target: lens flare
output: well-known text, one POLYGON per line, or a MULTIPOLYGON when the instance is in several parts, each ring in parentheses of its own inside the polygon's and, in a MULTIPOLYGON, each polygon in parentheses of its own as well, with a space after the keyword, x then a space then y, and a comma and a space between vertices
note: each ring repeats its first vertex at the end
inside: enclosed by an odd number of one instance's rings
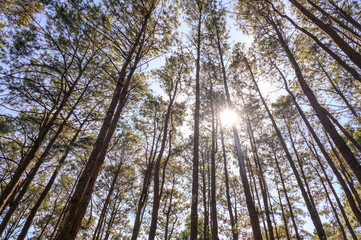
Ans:
POLYGON ((236 123, 238 116, 236 112, 230 109, 227 109, 222 112, 221 113, 220 115, 222 126, 227 127, 232 127, 234 123, 236 123))

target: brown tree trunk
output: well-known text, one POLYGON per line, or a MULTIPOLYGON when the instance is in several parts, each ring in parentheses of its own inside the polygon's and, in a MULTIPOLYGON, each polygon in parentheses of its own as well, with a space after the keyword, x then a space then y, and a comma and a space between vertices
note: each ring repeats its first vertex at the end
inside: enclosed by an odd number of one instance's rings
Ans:
POLYGON ((287 203, 287 204, 289 208, 290 216, 294 227, 297 240, 301 240, 301 238, 299 234, 297 225, 291 202, 288 195, 286 186, 284 180, 281 170, 278 160, 276 156, 276 154, 274 151, 274 158, 276 165, 278 173, 280 176, 281 182, 287 203))
POLYGON ((318 176, 325 191, 327 199, 330 205, 336 219, 337 224, 338 224, 344 240, 347 240, 347 237, 345 231, 341 222, 338 216, 337 210, 336 209, 330 197, 327 189, 324 183, 324 181, 320 175, 318 171, 318 169, 313 166, 314 170, 318 176))
POLYGON ((201 153, 202 157, 202 163, 201 161, 202 167, 201 171, 202 181, 202 189, 201 189, 203 196, 203 200, 202 198, 203 204, 204 217, 203 226, 203 236, 204 240, 206 240, 208 239, 208 235, 209 217, 207 198, 208 188, 206 178, 207 178, 206 175, 205 162, 208 157, 208 156, 207 152, 205 157, 203 153, 201 153))
POLYGON ((329 117, 342 132, 352 143, 357 149, 360 153, 361 151, 361 146, 347 130, 339 123, 339 121, 328 112, 327 113, 327 114, 329 117))
POLYGON ((273 10, 283 18, 285 18, 297 29, 305 34, 317 43, 318 47, 319 46, 330 56, 342 67, 351 74, 354 78, 360 82, 361 82, 361 77, 357 70, 348 64, 340 57, 333 51, 327 46, 320 41, 317 37, 310 32, 304 28, 301 27, 294 21, 289 17, 288 16, 281 13, 272 5, 273 6, 273 10))
MULTIPOLYGON (((191 210, 191 223, 190 240, 197 240, 198 230, 197 228, 198 224, 198 192, 199 186, 198 182, 199 176, 199 135, 200 101, 200 61, 201 39, 202 12, 202 9, 198 9, 200 10, 200 15, 198 20, 197 31, 197 45, 196 72, 195 83, 196 81, 195 95, 195 99, 194 122, 194 128, 193 151, 193 158, 192 181, 192 189, 191 210)), ((198 3, 199 7, 202 4, 198 3)))
MULTIPOLYGON (((297 62, 288 46, 283 37, 280 31, 276 25, 270 18, 269 20, 277 34, 280 42, 293 68, 294 68, 297 79, 303 91, 306 96, 324 128, 330 135, 332 139, 343 156, 353 171, 360 183, 361 181, 361 166, 358 162, 351 150, 339 134, 334 126, 328 117, 328 113, 319 103, 316 97, 313 92, 308 85, 304 78, 300 68, 297 62)), ((294 2, 296 0, 289 0, 294 2)))
POLYGON ((336 85, 331 77, 324 68, 321 63, 317 60, 318 63, 322 70, 325 74, 327 78, 331 84, 336 93, 339 95, 346 105, 352 114, 356 119, 359 123, 360 125, 361 123, 361 119, 360 117, 352 106, 344 95, 336 85))
POLYGON ((353 63, 361 69, 361 55, 356 51, 346 42, 342 39, 332 27, 327 24, 323 22, 304 7, 296 0, 289 0, 299 11, 299 12, 328 36, 350 59, 353 63))
MULTIPOLYGON (((353 238, 355 240, 357 239, 356 235, 351 225, 345 212, 341 202, 334 188, 330 179, 329 178, 317 152, 314 146, 308 143, 308 140, 307 142, 304 135, 303 137, 311 152, 313 156, 314 156, 318 163, 329 186, 334 196, 342 215, 345 221, 345 223, 353 238)), ((320 179, 321 177, 318 172, 316 173, 319 175, 320 179)))
MULTIPOLYGON (((284 224, 287 240, 291 240, 290 235, 288 227, 288 223, 286 218, 284 208, 281 197, 279 188, 278 187, 278 182, 276 182, 276 187, 278 195, 279 203, 281 208, 282 216, 282 217, 284 224)), ((296 236, 298 236, 298 231, 297 229, 296 236)))
POLYGON ((229 180, 228 173, 227 160, 224 141, 223 131, 222 126, 220 131, 221 133, 221 138, 223 157, 224 169, 225 181, 226 189, 226 193, 227 205, 230 218, 232 233, 233 240, 238 240, 238 232, 235 219, 234 219, 230 194, 229 180))
MULTIPOLYGON (((252 229, 254 238, 258 240, 258 239, 262 239, 262 235, 257 212, 251 194, 248 180, 245 166, 244 157, 239 139, 238 132, 235 124, 232 127, 233 135, 236 147, 238 161, 239 165, 239 169, 243 187, 246 198, 246 202, 251 222, 252 229)), ((225 67, 223 61, 223 56, 224 55, 220 54, 222 70, 224 88, 228 107, 232 109, 233 107, 229 92, 225 67)))
POLYGON ((67 103, 70 96, 77 85, 80 79, 82 74, 85 70, 84 68, 73 84, 65 94, 60 104, 55 112, 51 117, 49 121, 45 120, 40 127, 38 135, 33 145, 29 151, 21 161, 16 170, 10 181, 6 187, 3 191, 0 196, 0 211, 1 211, 18 185, 25 172, 32 161, 33 161, 41 147, 42 144, 50 130, 54 126, 55 122, 60 114, 67 103))
MULTIPOLYGON (((256 199, 258 204, 258 213, 262 212, 262 208, 260 199, 259 195, 256 181, 248 155, 246 153, 245 157, 246 163, 246 169, 250 176, 250 180, 249 178, 250 184, 250 188, 252 195, 253 199, 256 199), (252 187, 252 183, 253 181, 253 185, 252 187)), ((267 229, 264 219, 264 215, 262 214, 258 214, 261 215, 261 218, 264 230, 265 238, 267 240, 269 240, 267 229)))
POLYGON ((91 154, 84 169, 67 209, 63 223, 56 237, 57 240, 70 240, 75 239, 78 232, 81 226, 81 222, 84 216, 94 188, 96 180, 106 155, 109 144, 111 140, 121 113, 125 104, 131 79, 134 72, 141 57, 142 46, 144 42, 144 34, 151 12, 148 12, 132 48, 129 53, 127 58, 120 72, 118 80, 111 102, 109 106, 104 120, 91 154), (134 64, 130 70, 126 79, 127 70, 133 56, 138 46, 139 48, 134 61, 134 64), (143 41, 141 39, 143 35, 143 41))
POLYGON ((174 190, 175 182, 175 178, 173 175, 172 186, 172 187, 169 198, 169 204, 165 213, 166 216, 165 231, 164 230, 165 240, 166 240, 170 239, 171 236, 168 237, 169 233, 170 215, 173 205, 172 205, 174 190))
MULTIPOLYGON (((313 138, 316 142, 318 147, 327 161, 345 193, 347 199, 349 203, 351 208, 359 222, 360 222, 361 213, 357 206, 351 193, 340 173, 321 142, 321 141, 302 110, 297 101, 295 96, 292 91, 288 88, 288 85, 286 79, 283 74, 275 64, 272 65, 277 69, 281 76, 284 82, 286 90, 291 97, 294 104, 296 108, 308 129, 311 134, 313 138)), ((331 146, 332 148, 332 144, 330 142, 331 146)), ((326 136, 328 136, 327 134, 326 132, 326 136)))
POLYGON ((211 129, 212 140, 211 153, 211 205, 211 224, 212 240, 218 240, 218 232, 217 213, 216 192, 216 165, 215 161, 216 147, 216 139, 215 118, 215 112, 213 100, 213 90, 212 81, 210 84, 211 111, 212 118, 211 129))
POLYGON ((250 139, 251 147, 253 152, 256 165, 258 169, 258 176, 264 205, 267 223, 269 234, 269 238, 270 240, 274 240, 273 226, 272 225, 268 201, 268 196, 267 192, 268 192, 265 179, 258 154, 257 148, 255 144, 256 144, 252 127, 249 117, 247 115, 247 126, 248 124, 247 131, 250 139))
POLYGON ((334 6, 337 11, 341 14, 341 16, 355 27, 359 30, 357 31, 361 31, 361 24, 357 21, 345 11, 337 5, 334 1, 330 0, 327 1, 333 6, 334 6))
POLYGON ((91 111, 79 127, 75 134, 67 146, 64 154, 60 160, 59 159, 58 165, 54 171, 51 177, 36 203, 35 204, 31 210, 30 214, 27 219, 23 227, 21 232, 18 237, 17 240, 24 240, 35 216, 42 203, 50 190, 54 182, 70 151, 72 146, 75 142, 82 128, 87 121, 92 111, 91 111))
MULTIPOLYGON (((174 102, 177 94, 178 86, 180 79, 177 79, 175 83, 173 96, 169 92, 169 104, 165 116, 163 130, 163 136, 160 149, 155 163, 154 174, 154 184, 153 195, 154 193, 153 202, 152 216, 149 236, 149 240, 154 240, 157 228, 158 214, 160 203, 161 198, 160 187, 160 179, 159 172, 160 174, 161 161, 165 150, 168 133, 169 127, 169 123, 171 116, 174 102)), ((162 172, 165 173, 166 167, 165 165, 162 172)), ((170 147, 168 151, 171 151, 170 147)), ((170 155, 170 152, 167 154, 170 155)), ((163 183, 164 185, 164 180, 163 183)))
POLYGON ((277 125, 260 91, 257 83, 255 79, 252 71, 248 62, 246 58, 244 58, 247 67, 251 74, 251 78, 254 84, 263 104, 275 130, 281 144, 283 148, 289 163, 292 169, 295 176, 303 197, 312 220, 317 232, 320 239, 320 240, 324 240, 327 239, 326 236, 323 226, 317 211, 314 207, 310 200, 308 195, 304 187, 303 183, 295 165, 290 153, 289 152, 287 146, 277 125))
POLYGON ((300 169, 302 177, 304 180, 304 185, 305 183, 307 193, 311 203, 312 204, 314 209, 316 209, 316 206, 308 183, 307 178, 305 174, 303 166, 303 162, 301 160, 294 142, 290 128, 285 119, 285 124, 288 132, 291 144, 291 146, 294 152, 300 169))
MULTIPOLYGON (((360 35, 356 32, 341 21, 329 14, 322 8, 316 4, 312 1, 311 0, 307 0, 307 2, 321 13, 328 18, 333 22, 350 34, 351 36, 359 41, 361 40, 360 35)), ((335 30, 337 30, 336 28, 335 30)))
POLYGON ((121 159, 114 174, 112 182, 105 201, 100 215, 98 221, 98 223, 95 230, 93 234, 93 240, 99 240, 101 235, 103 226, 104 220, 106 216, 111 199, 118 177, 119 176, 122 164, 122 163, 121 159))
POLYGON ((62 131, 68 120, 72 115, 76 105, 79 103, 80 97, 66 117, 54 135, 50 140, 44 151, 38 160, 35 165, 31 170, 29 174, 24 181, 24 184, 15 198, 15 200, 11 203, 9 208, 7 212, 0 225, 0 236, 1 236, 12 216, 15 212, 19 205, 22 199, 25 195, 30 185, 43 162, 48 155, 51 150, 53 145, 58 138, 62 131))

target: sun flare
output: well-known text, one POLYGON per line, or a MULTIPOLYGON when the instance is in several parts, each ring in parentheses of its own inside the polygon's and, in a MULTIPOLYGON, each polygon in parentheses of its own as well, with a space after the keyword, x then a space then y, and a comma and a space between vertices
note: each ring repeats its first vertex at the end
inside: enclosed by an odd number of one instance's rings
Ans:
POLYGON ((220 114, 222 126, 227 127, 232 127, 235 122, 237 121, 238 117, 237 113, 234 111, 230 109, 226 109, 220 114))

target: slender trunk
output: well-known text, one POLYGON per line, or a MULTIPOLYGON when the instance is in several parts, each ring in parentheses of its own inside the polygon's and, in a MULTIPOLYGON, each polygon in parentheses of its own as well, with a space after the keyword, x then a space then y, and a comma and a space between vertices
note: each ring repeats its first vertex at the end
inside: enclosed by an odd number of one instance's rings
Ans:
POLYGON ((361 24, 351 16, 345 11, 337 5, 334 1, 330 0, 328 0, 332 6, 334 6, 336 10, 340 13, 342 17, 350 23, 356 28, 359 30, 357 31, 361 31, 361 24))
MULTIPOLYGON (((250 174, 250 180, 249 178, 250 184, 250 189, 253 194, 252 197, 257 200, 258 206, 258 212, 262 212, 262 208, 260 199, 257 187, 256 179, 255 178, 249 158, 246 153, 245 159, 246 161, 246 169, 250 174), (254 187, 253 189, 252 183, 253 182, 254 187)), ((264 220, 264 216, 265 215, 261 214, 261 218, 264 230, 264 232, 266 240, 268 240, 269 239, 266 225, 264 220)))
POLYGON ((153 164, 148 166, 146 171, 145 174, 143 182, 143 187, 141 195, 138 202, 136 217, 135 217, 132 235, 131 239, 134 240, 136 240, 138 237, 139 232, 141 224, 141 215, 146 204, 148 195, 149 188, 151 180, 151 174, 153 166, 153 164))
POLYGON ((114 174, 112 182, 105 201, 99 218, 98 223, 95 230, 93 234, 93 240, 97 240, 100 239, 100 235, 102 231, 104 220, 106 216, 110 202, 118 177, 119 176, 122 164, 122 161, 120 161, 114 174))
MULTIPOLYGON (((274 216, 274 212, 271 201, 270 202, 269 204, 272 217, 272 221, 274 226, 276 237, 276 239, 280 239, 280 236, 279 236, 277 224, 274 216)), ((271 197, 270 193, 268 192, 267 191, 268 195, 269 200, 271 197)))
POLYGON ((351 74, 354 78, 360 82, 361 82, 361 77, 357 70, 355 69, 351 66, 333 51, 326 45, 321 42, 317 37, 310 32, 304 28, 300 27, 296 22, 286 15, 285 15, 280 12, 272 5, 275 12, 283 18, 285 18, 297 29, 302 32, 316 42, 317 45, 319 46, 330 56, 342 67, 351 74))
POLYGON ((319 178, 324 189, 326 194, 327 200, 328 200, 332 210, 336 219, 337 224, 338 224, 344 240, 347 240, 347 237, 343 226, 340 220, 336 209, 330 197, 327 189, 325 185, 324 181, 320 175, 318 171, 318 169, 313 166, 314 169, 319 178))
MULTIPOLYGON (((259 222, 258 216, 250 190, 246 171, 245 166, 244 157, 237 130, 236 125, 232 126, 233 135, 236 147, 238 161, 239 165, 239 169, 243 187, 246 198, 246 202, 248 211, 250 217, 253 234, 254 238, 257 240, 262 238, 261 230, 259 222)), ((229 108, 234 108, 229 93, 227 79, 225 67, 223 63, 223 58, 222 54, 220 54, 222 70, 224 88, 226 96, 227 103, 229 108)))
POLYGON ((279 203, 281 208, 282 216, 282 217, 284 224, 287 240, 291 240, 290 235, 288 227, 288 223, 286 218, 284 208, 281 197, 279 188, 278 187, 278 182, 276 182, 276 187, 278 195, 279 203))
MULTIPOLYGON (((294 94, 293 93, 289 88, 285 77, 283 74, 275 64, 272 65, 277 69, 281 76, 284 82, 286 90, 291 97, 294 104, 296 108, 312 136, 313 138, 316 142, 318 147, 321 151, 326 160, 327 161, 345 193, 347 199, 349 203, 351 208, 359 222, 360 222, 361 218, 361 213, 359 209, 356 204, 351 192, 345 182, 336 166, 324 147, 315 131, 308 120, 303 111, 299 105, 294 94)), ((332 148, 332 145, 330 141, 331 146, 332 148)), ((326 135, 328 137, 327 132, 326 135)), ((336 156, 338 156, 337 154, 336 152, 336 156)))
POLYGON ((339 121, 328 112, 327 113, 327 114, 329 117, 342 132, 351 142, 357 149, 360 153, 361 151, 361 146, 347 130, 339 123, 339 121))
POLYGON ((1 236, 10 220, 12 216, 15 212, 22 199, 25 195, 30 185, 43 162, 50 151, 53 145, 58 137, 62 131, 65 124, 72 114, 72 112, 70 112, 67 117, 52 138, 48 144, 45 150, 38 160, 35 165, 31 170, 29 174, 25 180, 24 179, 24 184, 17 196, 16 196, 14 201, 11 203, 9 208, 7 212, 0 225, 0 236, 1 236))
POLYGON ((78 232, 81 226, 81 222, 84 216, 94 188, 98 174, 102 166, 110 142, 117 125, 121 113, 125 104, 129 86, 134 72, 141 57, 142 47, 144 40, 144 34, 151 12, 148 12, 143 23, 132 48, 129 53, 121 70, 115 90, 104 120, 93 149, 78 183, 67 209, 63 223, 56 237, 57 240, 70 240, 75 239, 78 232), (134 64, 131 68, 126 79, 127 68, 138 46, 139 48, 134 61, 134 64))
POLYGON ((360 117, 352 106, 344 95, 336 85, 332 78, 331 77, 324 68, 322 64, 317 60, 318 63, 322 70, 325 74, 327 78, 331 84, 333 88, 336 92, 341 98, 344 102, 352 114, 356 119, 359 123, 360 125, 361 123, 361 119, 360 117))
POLYGON ((264 205, 267 223, 269 234, 269 238, 270 240, 274 240, 274 237, 273 228, 270 216, 270 212, 269 208, 267 192, 268 192, 265 179, 258 154, 258 152, 255 144, 256 144, 253 131, 249 117, 247 115, 247 123, 248 127, 247 130, 250 140, 252 150, 254 155, 256 166, 258 169, 258 176, 264 205))
POLYGON ((307 178, 304 171, 303 164, 301 160, 297 149, 294 142, 290 128, 286 120, 283 120, 287 123, 285 123, 289 136, 291 144, 291 146, 294 152, 300 169, 302 177, 304 180, 304 184, 306 187, 306 191, 310 200, 311 204, 312 204, 314 209, 316 209, 316 206, 308 183, 307 178))
POLYGON ((215 161, 216 147, 216 139, 215 118, 213 98, 213 88, 212 83, 211 81, 210 88, 211 107, 212 121, 211 125, 212 127, 212 136, 211 157, 211 224, 212 240, 218 240, 218 232, 217 213, 216 192, 216 165, 215 161))
MULTIPOLYGON (((332 184, 331 180, 330 180, 326 171, 316 150, 315 147, 306 141, 305 136, 303 136, 303 137, 313 156, 314 156, 318 163, 329 186, 334 196, 342 215, 345 221, 345 223, 353 238, 353 239, 357 239, 356 235, 351 225, 345 212, 342 204, 332 184)), ((319 175, 320 179, 321 177, 317 170, 317 174, 319 175)), ((325 186, 324 187, 326 190, 325 186)))
POLYGON ((286 156, 295 176, 303 197, 312 220, 317 232, 320 239, 321 240, 327 239, 324 229, 316 208, 315 209, 305 189, 300 176, 298 172, 294 162, 281 133, 268 107, 261 93, 250 66, 246 58, 244 58, 246 63, 247 67, 251 74, 251 78, 254 84, 263 104, 275 130, 286 156))
MULTIPOLYGON (((158 215, 159 207, 161 198, 160 187, 160 175, 159 177, 161 162, 165 149, 169 127, 169 123, 174 102, 177 94, 178 84, 181 79, 177 79, 176 84, 175 82, 173 97, 169 92, 169 104, 166 112, 163 129, 163 136, 160 149, 155 163, 154 176, 154 184, 153 195, 154 193, 153 202, 152 216, 149 236, 149 240, 154 240, 156 232, 157 227, 158 215)), ((165 165, 162 172, 165 173, 166 167, 165 165)), ((169 158, 170 153, 169 151, 168 156, 169 158)), ((164 185, 164 179, 163 182, 164 185)))
POLYGON ((207 156, 208 157, 203 157, 202 166, 202 175, 203 191, 203 201, 204 217, 204 221, 203 232, 204 240, 207 240, 208 238, 208 232, 209 218, 207 202, 207 185, 206 178, 205 163, 205 159, 209 157, 207 156))
POLYGON ((86 122, 90 114, 89 114, 79 127, 76 133, 71 140, 67 146, 64 154, 60 160, 59 159, 58 165, 54 171, 51 177, 36 203, 35 204, 31 210, 30 214, 27 219, 22 229, 22 230, 17 239, 20 240, 26 239, 25 238, 34 218, 35 218, 36 214, 42 203, 46 197, 52 186, 54 182, 70 151, 72 146, 75 142, 82 128, 86 122))
POLYGON ((346 42, 342 39, 332 27, 327 24, 323 22, 304 7, 296 0, 289 0, 299 11, 299 12, 328 36, 350 59, 351 61, 361 69, 361 55, 356 51, 346 42))
POLYGON ((288 195, 287 189, 285 184, 284 180, 279 163, 275 153, 274 154, 274 158, 276 165, 278 173, 280 176, 281 182, 283 189, 284 194, 287 202, 287 204, 289 208, 290 216, 294 227, 297 240, 301 240, 298 230, 298 228, 296 222, 295 216, 294 214, 292 205, 288 195))
MULTIPOLYGON (((320 7, 312 1, 311 0, 307 0, 307 2, 321 13, 328 18, 333 22, 350 34, 351 36, 359 41, 361 40, 360 35, 356 32, 341 21, 329 14, 322 8, 320 7)), ((337 30, 336 28, 335 30, 337 30)))
MULTIPOLYGON (((311 105, 319 119, 321 123, 325 129, 330 135, 332 139, 347 162, 353 171, 360 183, 361 181, 361 166, 358 161, 355 157, 351 150, 343 139, 339 134, 334 126, 328 117, 328 113, 319 103, 316 97, 313 92, 308 85, 304 78, 300 68, 297 62, 288 46, 283 37, 280 31, 276 25, 273 21, 269 19, 275 31, 277 32, 278 38, 287 56, 290 61, 293 68, 294 68, 297 79, 304 93, 307 97, 311 105)), ((296 0, 289 0, 294 2, 296 0)))
POLYGON ((232 233, 233 240, 238 240, 238 232, 235 219, 234 218, 233 214, 232 205, 230 197, 230 193, 229 180, 228 173, 227 160, 224 141, 223 130, 221 126, 221 137, 222 147, 224 166, 225 181, 226 189, 226 193, 227 205, 230 218, 232 233))
POLYGON ((74 83, 70 88, 65 94, 61 102, 56 111, 52 116, 48 122, 41 125, 38 135, 33 145, 29 151, 26 155, 21 161, 16 170, 10 181, 5 188, 0 196, 0 211, 1 211, 18 185, 25 172, 32 161, 33 161, 41 147, 42 144, 50 130, 54 126, 55 122, 60 114, 67 103, 70 96, 72 94, 80 79, 82 74, 85 70, 84 68, 77 78, 74 83))
POLYGON ((53 209, 51 215, 47 217, 47 220, 44 226, 42 226, 42 230, 41 230, 40 234, 39 234, 37 239, 40 240, 38 239, 42 239, 42 235, 43 235, 47 227, 50 223, 50 222, 53 217, 57 206, 57 202, 58 198, 56 198, 53 209))
POLYGON ((169 204, 166 213, 165 211, 166 218, 165 231, 165 240, 166 240, 170 239, 170 235, 168 239, 169 231, 170 215, 173 206, 172 204, 174 191, 175 183, 175 178, 173 175, 172 188, 170 194, 169 200, 169 204))
POLYGON ((198 170, 199 172, 199 135, 200 101, 200 60, 201 40, 202 10, 200 8, 200 15, 198 20, 197 33, 197 46, 196 73, 195 83, 196 81, 195 97, 194 123, 193 156, 192 182, 192 188, 191 211, 191 223, 190 240, 197 240, 198 230, 197 228, 198 224, 198 190, 199 186, 198 182, 199 176, 198 170))
MULTIPOLYGON (((10 207, 5 217, 0 225, 0 235, 1 235, 12 216, 20 203, 22 199, 25 195, 30 185, 43 162, 48 155, 52 148, 52 147, 59 136, 62 132, 68 120, 72 115, 77 105, 80 101, 82 99, 83 95, 87 89, 87 87, 82 93, 62 123, 59 127, 57 131, 49 142, 46 148, 27 177, 24 181, 24 184, 21 189, 19 193, 16 197, 14 202, 12 202, 10 207)), ((29 221, 35 216, 37 209, 31 212, 29 221)), ((25 229, 30 227, 31 222, 26 222, 24 231, 28 231, 25 229)), ((34 207, 38 208, 41 206, 39 205, 34 207)), ((22 237, 26 237, 21 234, 20 235, 22 237)), ((45 198, 47 195, 41 197, 45 198)))
MULTIPOLYGON (((116 197, 113 209, 112 209, 109 220, 107 228, 105 232, 105 238, 104 236, 103 240, 105 240, 109 239, 110 233, 112 232, 111 230, 114 223, 115 218, 117 215, 119 211, 119 207, 121 203, 121 200, 119 198, 119 190, 116 195, 116 197), (120 202, 117 202, 118 201, 120 202)), ((102 231, 99 239, 102 239, 103 231, 102 231)))

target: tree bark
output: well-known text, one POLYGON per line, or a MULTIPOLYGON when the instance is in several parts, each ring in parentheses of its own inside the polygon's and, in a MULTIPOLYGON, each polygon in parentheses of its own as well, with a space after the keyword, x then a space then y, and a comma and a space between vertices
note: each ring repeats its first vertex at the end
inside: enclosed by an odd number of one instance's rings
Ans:
POLYGON ((67 209, 63 223, 56 237, 57 240, 70 240, 75 239, 78 232, 81 226, 81 222, 84 216, 94 188, 96 180, 102 165, 110 142, 118 122, 120 115, 125 104, 131 79, 134 72, 141 57, 142 46, 144 42, 144 33, 152 12, 148 12, 134 43, 120 72, 118 80, 111 102, 109 106, 104 120, 91 154, 84 169, 67 209), (139 47, 134 63, 128 74, 128 78, 126 79, 127 70, 133 56, 136 51, 137 47, 139 47), (141 39, 143 35, 143 41, 141 39))
MULTIPOLYGON (((169 127, 169 123, 171 116, 174 102, 177 94, 178 86, 180 79, 179 77, 175 83, 173 96, 169 92, 169 104, 165 116, 163 130, 163 136, 160 149, 155 163, 154 174, 154 184, 153 195, 154 193, 153 202, 152 216, 149 236, 149 240, 154 240, 156 232, 157 227, 158 215, 159 208, 161 197, 160 183, 160 179, 159 172, 160 174, 161 161, 165 150, 168 133, 169 127)), ((164 165, 163 171, 165 174, 166 167, 164 165)), ((170 147, 168 151, 171 151, 170 147)), ((170 152, 168 154, 170 157, 170 152)), ((163 183, 164 185, 164 180, 163 183)))
POLYGON ((272 222, 271 222, 269 206, 268 201, 268 197, 267 192, 268 192, 265 179, 258 154, 258 152, 255 144, 256 144, 252 127, 252 126, 249 118, 247 114, 247 123, 248 127, 247 130, 250 140, 251 146, 254 156, 256 165, 258 169, 258 174, 260 185, 265 211, 267 224, 269 233, 269 238, 270 240, 274 240, 274 236, 272 222))
POLYGON ((308 210, 310 214, 311 218, 319 236, 320 240, 327 240, 326 235, 319 216, 317 211, 311 202, 305 189, 300 176, 295 165, 290 153, 289 152, 287 146, 277 125, 261 93, 252 71, 248 62, 246 58, 244 58, 247 67, 251 74, 251 78, 254 84, 263 104, 275 130, 277 135, 286 155, 286 156, 295 176, 305 202, 308 210))
POLYGON ((296 108, 304 122, 307 128, 316 142, 318 147, 321 151, 326 160, 327 161, 345 193, 347 199, 349 203, 351 208, 359 222, 360 222, 361 218, 361 213, 356 204, 351 192, 350 191, 341 175, 330 156, 329 155, 321 142, 321 141, 302 110, 297 101, 295 96, 291 90, 289 88, 285 77, 278 67, 274 64, 273 65, 277 70, 282 78, 284 82, 286 90, 291 97, 294 104, 296 108))
POLYGON ((200 101, 200 61, 201 39, 202 15, 202 9, 199 9, 200 16, 199 16, 197 28, 197 42, 196 49, 197 47, 196 70, 196 75, 195 80, 196 84, 195 93, 195 99, 194 122, 194 128, 193 151, 193 158, 192 181, 192 189, 191 210, 191 225, 190 240, 197 240, 198 230, 197 228, 198 224, 198 192, 199 186, 198 182, 199 176, 199 135, 200 101))
POLYGON ((304 7, 296 0, 289 0, 299 11, 301 14, 316 26, 327 35, 328 35, 331 40, 348 56, 353 63, 361 69, 361 55, 356 51, 346 42, 340 37, 334 29, 327 24, 324 23, 304 7))
MULTIPOLYGON (((308 99, 310 103, 321 123, 325 129, 330 135, 332 139, 343 156, 353 171, 360 183, 361 181, 361 166, 358 162, 351 150, 339 134, 334 126, 328 117, 328 113, 319 103, 316 97, 313 92, 308 85, 304 78, 301 70, 297 62, 288 46, 283 37, 280 31, 272 19, 268 19, 271 24, 276 32, 279 40, 291 64, 294 69, 297 79, 304 93, 308 99)), ((289 1, 295 1, 291 0, 289 1)))
POLYGON ((361 77, 357 70, 348 64, 339 56, 327 46, 320 41, 317 37, 310 32, 304 28, 301 27, 294 21, 288 16, 280 12, 272 5, 274 11, 278 14, 283 18, 285 18, 297 29, 309 37, 316 42, 316 44, 324 50, 330 56, 342 67, 352 75, 354 79, 359 80, 357 81, 361 82, 361 77))
POLYGON ((227 205, 230 218, 232 234, 233 240, 238 240, 238 230, 236 224, 236 222, 233 215, 232 205, 230 195, 229 178, 228 173, 227 160, 224 141, 223 131, 222 126, 220 131, 221 133, 221 139, 223 156, 224 172, 225 177, 226 193, 227 205))

